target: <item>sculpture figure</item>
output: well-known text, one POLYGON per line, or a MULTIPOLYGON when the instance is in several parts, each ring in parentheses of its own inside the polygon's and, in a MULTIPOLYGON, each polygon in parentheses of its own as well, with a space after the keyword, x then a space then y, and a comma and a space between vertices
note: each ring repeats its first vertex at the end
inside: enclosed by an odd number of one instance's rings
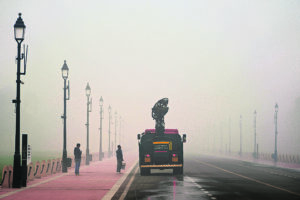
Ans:
POLYGON ((169 108, 167 107, 168 103, 168 98, 164 98, 160 100, 153 106, 152 111, 152 117, 156 122, 155 129, 157 134, 164 134, 165 128, 164 116, 165 116, 168 111, 169 108))

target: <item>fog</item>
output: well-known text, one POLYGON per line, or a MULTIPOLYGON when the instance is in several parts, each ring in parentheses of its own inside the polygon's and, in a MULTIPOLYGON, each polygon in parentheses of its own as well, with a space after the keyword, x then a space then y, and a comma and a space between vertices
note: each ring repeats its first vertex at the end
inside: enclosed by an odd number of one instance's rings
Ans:
MULTIPOLYGON (((27 74, 21 78, 25 84, 21 86, 21 133, 27 133, 33 151, 51 151, 62 152, 63 124, 61 117, 63 113, 63 83, 61 68, 65 59, 69 68, 70 92, 70 99, 67 103, 67 147, 69 155, 78 141, 85 152, 86 147, 86 104, 85 87, 89 81, 93 103, 90 115, 90 152, 99 152, 99 100, 102 95, 104 102, 103 137, 103 150, 108 151, 108 105, 112 106, 113 120, 115 111, 118 117, 117 132, 122 134, 121 144, 128 149, 137 149, 136 135, 148 128, 154 128, 155 122, 151 116, 151 108, 161 98, 169 97, 169 111, 165 117, 166 128, 177 128, 182 133, 187 134, 186 152, 198 152, 206 150, 224 150, 229 148, 229 133, 231 133, 231 152, 239 152, 240 114, 242 116, 243 152, 253 152, 253 130, 254 110, 257 110, 257 140, 260 152, 274 152, 274 105, 278 102, 278 153, 299 154, 300 148, 300 93, 300 1, 266 1, 262 0, 244 1, 116 1, 74 1, 68 0, 22 1, 12 0, 0 2, 0 43, 1 47, 0 62, 1 67, 0 80, 0 134, 1 140, 0 151, 9 155, 14 154, 15 122, 14 104, 10 101, 16 97, 16 62, 17 45, 13 33, 13 26, 20 11, 26 27, 24 43, 29 45, 27 74), (121 115, 121 128, 119 123, 121 115)), ((113 140, 116 126, 112 124, 111 134, 113 140)))

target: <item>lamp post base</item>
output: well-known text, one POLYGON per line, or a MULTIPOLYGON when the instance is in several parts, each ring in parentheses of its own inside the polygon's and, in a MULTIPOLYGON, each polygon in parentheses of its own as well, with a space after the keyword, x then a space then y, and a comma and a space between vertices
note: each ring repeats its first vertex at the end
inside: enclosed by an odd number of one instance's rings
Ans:
POLYGON ((21 184, 22 182, 21 177, 22 179, 21 172, 21 158, 20 154, 16 154, 16 152, 14 156, 13 173, 13 182, 12 187, 15 188, 21 188, 21 184))
POLYGON ((276 151, 273 155, 272 153, 272 157, 275 163, 276 162, 278 161, 278 157, 276 151))
POLYGON ((102 154, 104 153, 100 152, 99 153, 99 161, 102 161, 103 155, 102 154))
POLYGON ((86 165, 89 165, 90 161, 90 157, 89 150, 88 148, 86 151, 86 165))
POLYGON ((62 164, 62 171, 63 173, 67 173, 68 172, 67 165, 67 153, 64 149, 63 153, 62 164))

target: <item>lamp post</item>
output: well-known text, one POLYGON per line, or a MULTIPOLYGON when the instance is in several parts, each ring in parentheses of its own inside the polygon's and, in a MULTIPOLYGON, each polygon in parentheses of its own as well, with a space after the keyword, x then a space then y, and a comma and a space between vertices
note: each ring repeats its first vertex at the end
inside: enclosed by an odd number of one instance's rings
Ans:
POLYGON ((115 110, 115 133, 114 146, 114 150, 116 150, 117 140, 117 136, 116 138, 117 134, 117 113, 115 110))
POLYGON ((256 121, 257 113, 255 109, 254 114, 254 148, 253 157, 256 158, 257 158, 257 150, 256 145, 257 147, 256 140, 256 121))
POLYGON ((69 80, 67 86, 66 82, 68 78, 69 69, 66 63, 66 59, 61 69, 62 73, 62 77, 64 81, 64 114, 60 117, 62 118, 64 122, 63 135, 63 147, 62 164, 62 171, 63 173, 67 173, 67 160, 66 139, 67 141, 66 136, 66 101, 69 100, 70 95, 69 90, 69 80), (68 97, 66 97, 66 90, 68 90, 68 97))
POLYGON ((220 133, 221 137, 220 138, 221 142, 220 149, 220 153, 223 153, 223 149, 224 151, 223 146, 223 133, 222 126, 222 122, 220 122, 220 133))
POLYGON ((240 115, 240 150, 239 154, 241 157, 242 153, 242 115, 240 115))
POLYGON ((119 120, 119 144, 121 144, 121 121, 122 119, 120 115, 119 120))
POLYGON ((231 118, 229 118, 229 154, 231 154, 231 118))
MULTIPOLYGON (((15 105, 16 111, 16 123, 15 144, 15 149, 13 167, 13 185, 12 183, 13 188, 20 188, 21 186, 21 163, 20 158, 21 160, 20 151, 20 102, 21 104, 20 97, 20 84, 23 82, 19 79, 21 75, 25 75, 26 71, 26 67, 24 64, 24 73, 20 72, 21 65, 21 61, 24 57, 24 54, 21 55, 21 44, 24 39, 25 31, 26 26, 25 25, 21 17, 21 13, 19 13, 19 16, 14 26, 14 35, 18 45, 17 48, 18 51, 16 61, 17 59, 17 81, 16 79, 17 86, 16 99, 12 101, 15 105)), ((26 64, 26 57, 24 60, 26 64)))
POLYGON ((276 163, 278 159, 277 150, 277 136, 278 134, 277 125, 278 109, 278 105, 276 102, 275 109, 274 121, 275 125, 275 146, 273 158, 276 163))
POLYGON ((101 162, 102 158, 102 127, 103 111, 103 100, 102 95, 99 102, 100 108, 100 140, 99 155, 99 159, 101 162))
POLYGON ((87 103, 87 121, 86 125, 87 129, 87 141, 86 158, 86 165, 89 165, 90 160, 89 147, 89 112, 93 111, 92 110, 91 108, 92 100, 89 100, 90 95, 91 93, 91 89, 89 85, 89 84, 88 82, 86 87, 85 91, 86 89, 87 103))
POLYGON ((109 137, 108 148, 108 156, 110 157, 111 156, 110 141, 111 129, 110 131, 111 121, 111 107, 110 104, 108 108, 109 116, 109 126, 108 133, 109 137))
POLYGON ((216 150, 216 126, 214 122, 213 124, 213 150, 214 154, 216 150))

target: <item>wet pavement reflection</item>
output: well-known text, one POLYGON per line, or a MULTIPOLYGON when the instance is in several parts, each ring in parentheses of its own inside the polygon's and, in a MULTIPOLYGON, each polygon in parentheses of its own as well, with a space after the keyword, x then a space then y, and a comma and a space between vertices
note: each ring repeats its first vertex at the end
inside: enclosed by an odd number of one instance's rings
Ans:
POLYGON ((172 170, 152 170, 150 176, 144 177, 151 179, 157 177, 165 177, 158 182, 157 181, 157 185, 156 189, 151 189, 140 191, 138 192, 144 194, 142 199, 147 200, 164 199, 169 200, 195 199, 206 200, 216 199, 210 192, 206 191, 203 187, 203 183, 207 182, 207 180, 202 180, 196 179, 192 177, 186 176, 175 176, 172 174, 172 170))

